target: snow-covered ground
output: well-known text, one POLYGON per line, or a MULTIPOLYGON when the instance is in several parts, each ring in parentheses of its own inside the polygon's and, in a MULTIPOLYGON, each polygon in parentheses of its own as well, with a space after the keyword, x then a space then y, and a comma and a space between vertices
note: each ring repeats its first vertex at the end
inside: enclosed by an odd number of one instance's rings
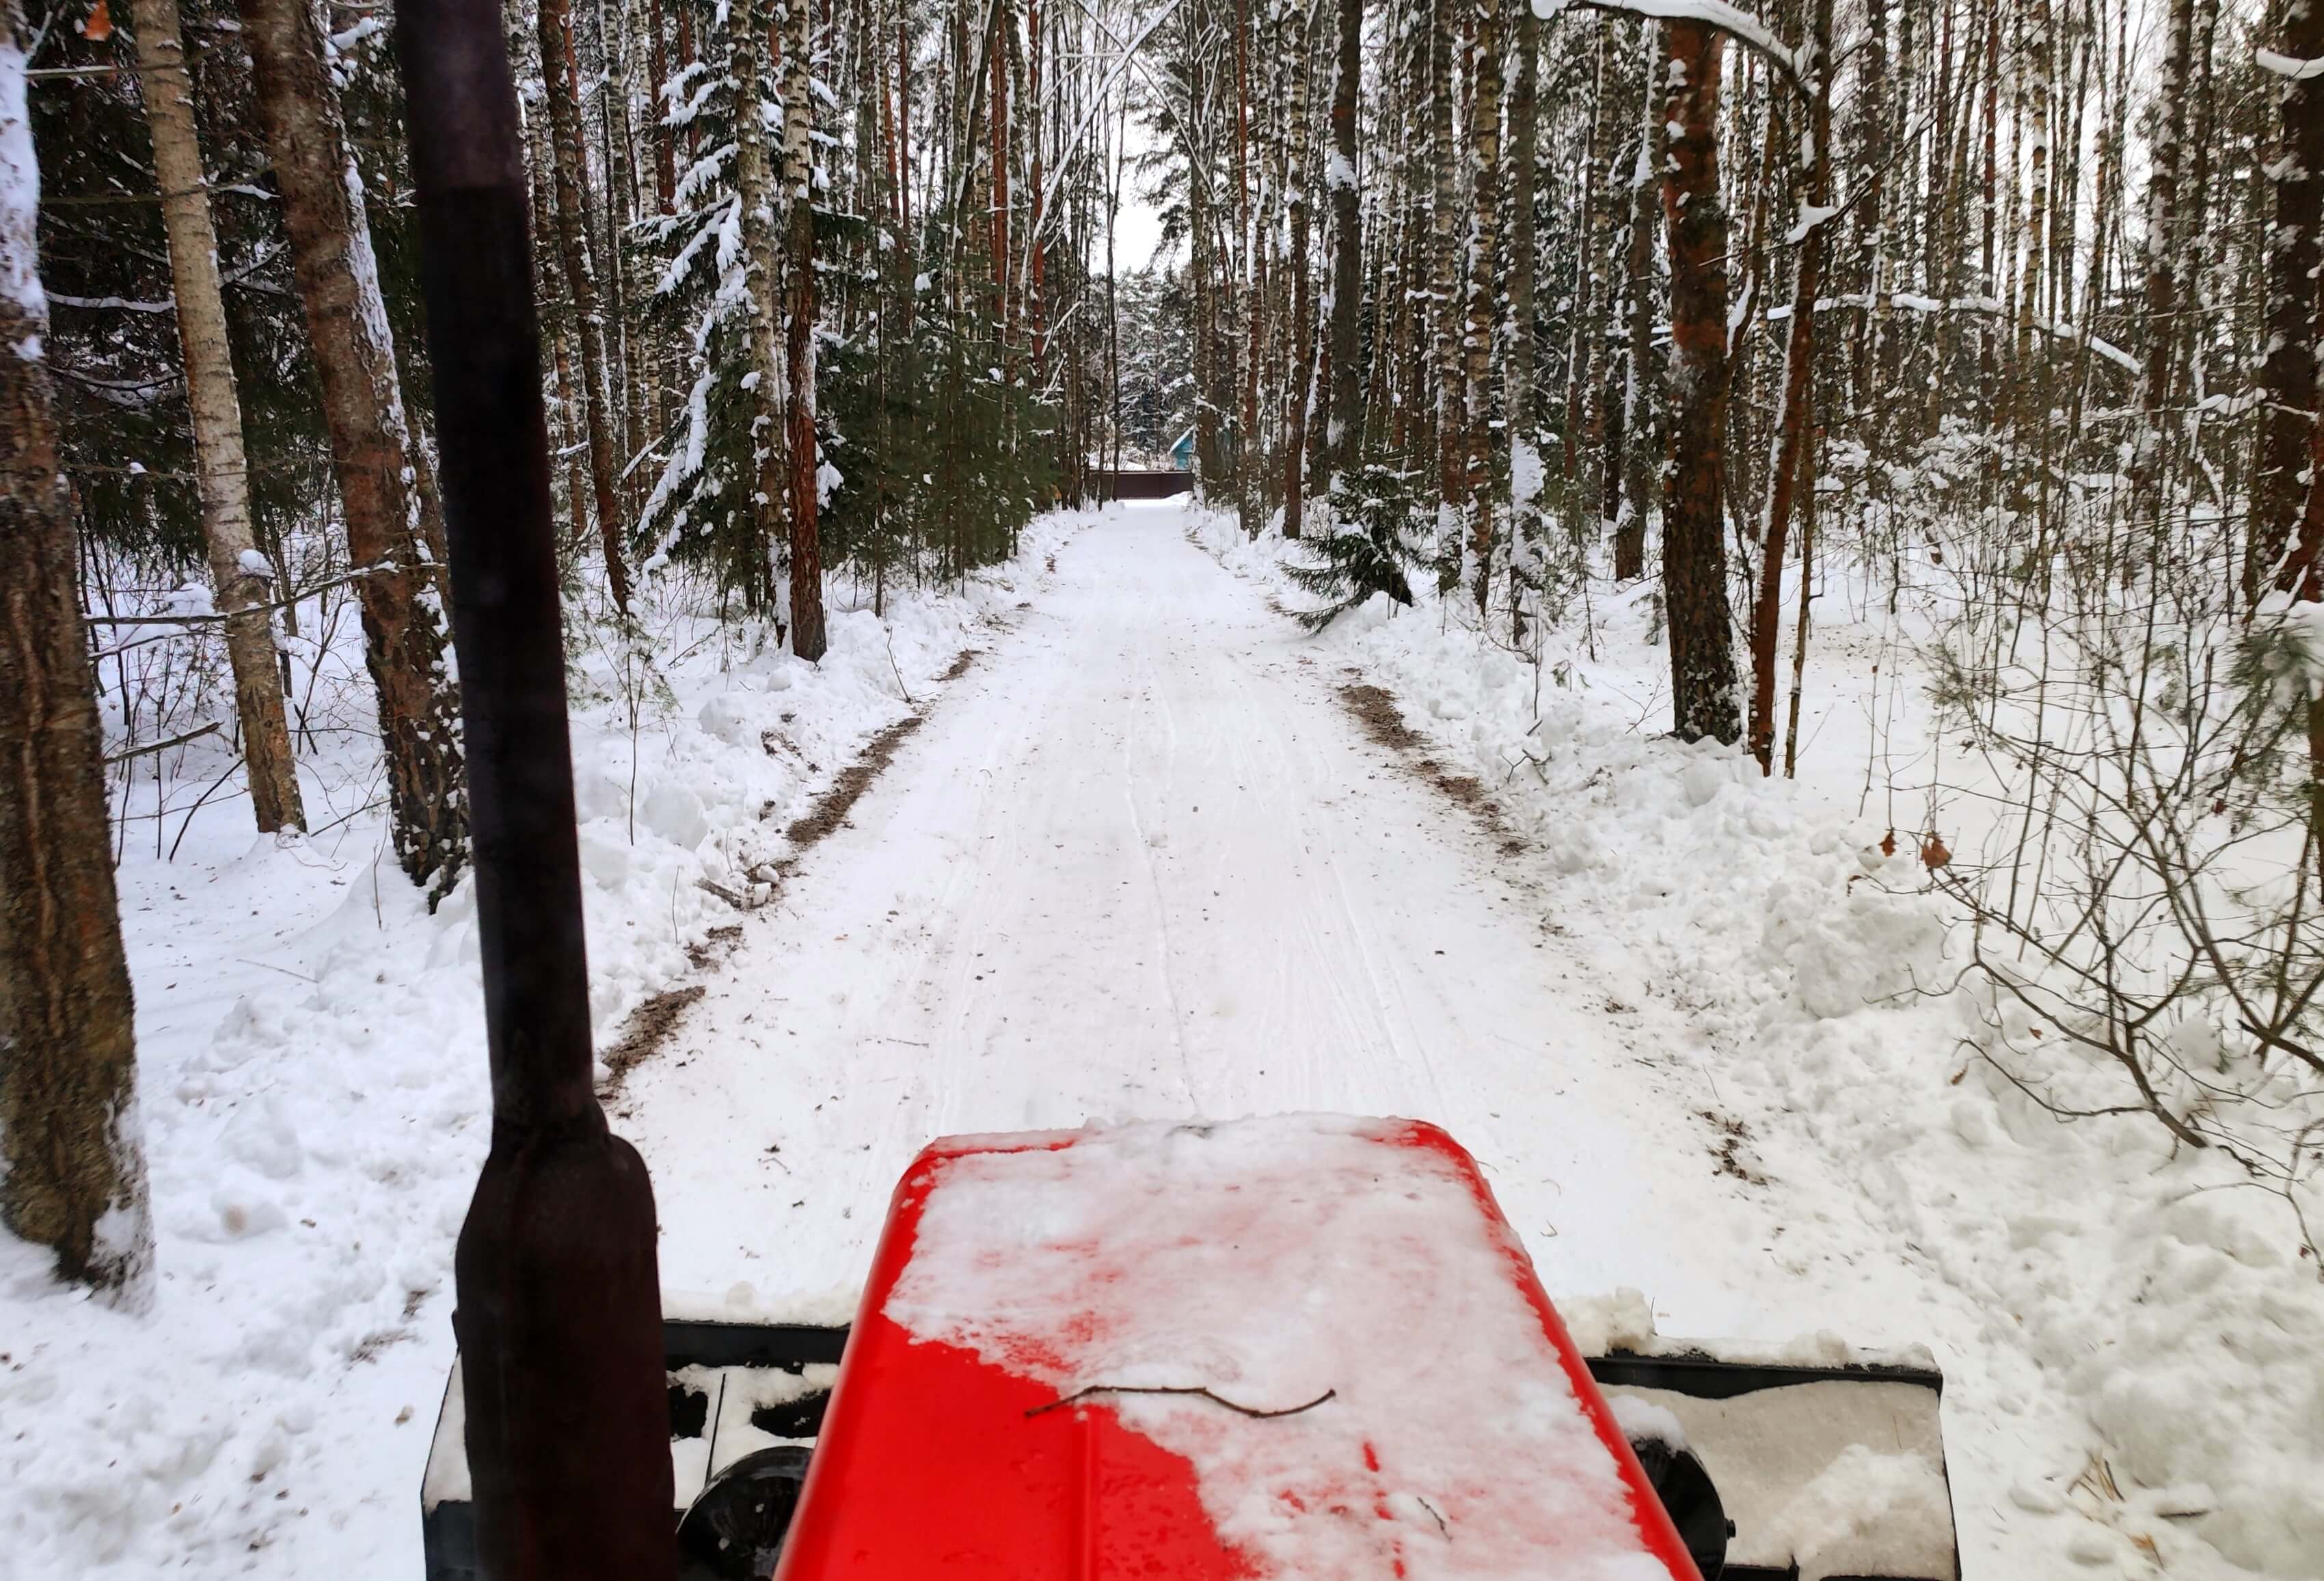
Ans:
MULTIPOLYGON (((450 1357, 450 1251, 484 1151, 489 1109, 471 886, 465 882, 433 916, 395 867, 376 810, 346 817, 378 794, 357 650, 325 656, 318 749, 300 763, 314 837, 283 845, 251 835, 246 802, 221 794, 180 822, 232 758, 217 735, 164 761, 169 817, 158 842, 151 817, 130 825, 119 876, 138 1015, 141 1088, 159 1244, 159 1287, 150 1313, 125 1316, 54 1288, 42 1254, 0 1234, 0 1578, 174 1575, 417 1579, 420 1573, 419 1479, 450 1357)), ((646 996, 703 974, 738 913, 702 883, 757 899, 787 829, 872 735, 938 696, 960 652, 991 644, 1047 578, 1047 559, 1086 523, 1059 515, 1030 528, 1018 562, 974 579, 962 595, 899 596, 882 624, 845 581, 833 585, 832 653, 811 668, 776 650, 752 653, 672 595, 650 594, 641 606, 656 664, 648 671, 603 624, 576 626, 575 747, 594 1004, 601 1052, 646 996)), ((132 813, 151 813, 150 777, 128 793, 132 813)))
MULTIPOLYGON (((900 604, 890 639, 866 612, 841 619, 823 670, 704 647, 663 665, 670 692, 619 685, 620 652, 595 653, 577 739, 601 1038, 646 994, 685 978, 708 988, 616 1105, 657 1179, 665 1283, 777 1309, 844 1310, 903 1163, 936 1133, 1319 1109, 1433 1119, 1466 1143, 1582 1335, 1650 1311, 1662 1333, 1929 1345, 1947 1369, 1946 1444, 1969 1576, 2324 1575, 2324 1295, 2273 1203, 2232 1190, 2221 1168, 2170 1157, 2151 1121, 2054 1123, 1959 1051, 1960 1005, 1909 991, 1945 981, 1946 918, 1858 801, 1896 679, 1876 633, 1835 624, 1810 676, 1811 739, 1799 782, 1761 781, 1729 754, 1667 743, 1638 601, 1598 608, 1596 643, 1536 671, 1434 612, 1367 611, 1312 639, 1283 617, 1282 551, 1172 503, 1045 520, 1019 562, 957 599, 900 604), (929 715, 843 827, 800 861, 773 903, 740 918, 695 881, 737 889, 858 741, 905 714, 907 689, 929 715), (1359 681, 1387 688, 1439 767, 1373 741, 1340 694, 1359 681), (1496 830, 1440 785, 1472 774, 1499 807, 1496 830), (740 921, 730 954, 697 968, 686 948, 740 921), (985 651, 957 680, 932 682, 965 647, 985 651)), ((419 1470, 448 1354, 448 1251, 483 1146, 484 1088, 472 927, 458 894, 433 919, 375 858, 375 821, 278 849, 205 814, 174 864, 134 855, 124 868, 163 1277, 155 1310, 130 1318, 43 1290, 30 1253, 0 1250, 0 1575, 417 1576, 419 1470)))

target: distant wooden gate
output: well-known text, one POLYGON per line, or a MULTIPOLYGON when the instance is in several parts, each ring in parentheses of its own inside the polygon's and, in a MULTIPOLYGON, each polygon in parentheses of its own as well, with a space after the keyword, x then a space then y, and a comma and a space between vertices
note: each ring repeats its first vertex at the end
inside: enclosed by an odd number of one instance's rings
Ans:
POLYGON ((1191 492, 1194 484, 1191 472, 1169 470, 1099 470, 1095 475, 1097 484, 1104 498, 1128 500, 1162 499, 1191 492))

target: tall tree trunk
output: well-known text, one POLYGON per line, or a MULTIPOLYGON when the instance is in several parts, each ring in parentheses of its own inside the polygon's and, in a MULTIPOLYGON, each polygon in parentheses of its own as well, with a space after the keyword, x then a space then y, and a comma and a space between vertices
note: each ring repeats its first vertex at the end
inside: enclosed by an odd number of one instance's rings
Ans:
POLYGON ((1527 0, 1507 0, 1515 14, 1517 74, 1508 106, 1511 150, 1511 228, 1508 266, 1510 330, 1505 398, 1513 455, 1535 455, 1534 401, 1536 354, 1535 288, 1537 252, 1535 210, 1538 135, 1539 21, 1527 0))
POLYGON ((1305 453, 1305 435, 1317 346, 1310 323, 1310 183, 1307 171, 1309 66, 1314 53, 1312 0, 1290 0, 1293 35, 1299 42, 1290 81, 1288 186, 1293 355, 1285 403, 1279 456, 1284 468, 1284 536, 1295 540, 1302 535, 1305 453))
POLYGON ((1246 533, 1255 537, 1262 525, 1259 495, 1263 452, 1258 411, 1259 376, 1265 335, 1263 300, 1265 272, 1255 207, 1251 200, 1249 47, 1251 36, 1250 0, 1237 0, 1234 33, 1235 118, 1233 161, 1236 203, 1236 245, 1240 268, 1234 297, 1240 315, 1235 346, 1241 356, 1239 414, 1234 425, 1238 513, 1246 533))
POLYGON ((1475 0, 1471 137, 1473 214, 1468 245, 1467 320, 1464 337, 1466 402, 1466 488, 1471 512, 1469 554, 1473 562, 1472 591, 1480 621, 1488 614, 1496 544, 1495 504, 1491 476, 1494 446, 1491 405, 1491 376, 1495 330, 1502 304, 1498 243, 1500 190, 1501 90, 1503 75, 1499 0, 1475 0))
POLYGON ((1834 217, 1829 213, 1831 152, 1831 0, 1812 0, 1810 49, 1815 76, 1807 133, 1803 225, 1784 365, 1772 448, 1766 516, 1761 533, 1759 576, 1752 613, 1750 641, 1753 680, 1748 745, 1766 774, 1773 774, 1777 654, 1783 593, 1783 570, 1796 488, 1805 469, 1803 459, 1812 428, 1816 304, 1821 291, 1827 234, 1834 217))
POLYGON ((2020 0, 2031 7, 2031 14, 2023 16, 2020 136, 2025 140, 2029 166, 2024 189, 2026 202, 2014 356, 2016 364, 2015 416, 2021 445, 2039 448, 2049 423, 2046 380, 2040 376, 2049 359, 2049 336, 2036 333, 2035 319, 2043 316, 2045 268, 2049 242, 2050 140, 2048 127, 2054 45, 2046 0, 2020 0))
POLYGON ((255 549, 240 407, 221 292, 217 250, 176 0, 132 0, 137 60, 159 180, 194 439, 204 531, 218 608, 226 616, 226 639, 243 730, 246 772, 257 827, 263 833, 306 825, 289 735, 267 596, 270 569, 255 549))
MULTIPOLYGON (((2319 263, 2324 263, 2318 226, 2324 221, 2324 79, 2299 77, 2271 71, 2279 107, 2279 140, 2267 168, 2273 188, 2273 214, 2267 236, 2266 349, 2258 376, 2264 398, 2256 471, 2252 483, 2252 524, 2246 574, 2247 595, 2282 580, 2301 511, 2319 391, 2316 344, 2319 263)), ((2324 0, 2292 0, 2270 48, 2294 64, 2324 58, 2324 0)))
MULTIPOLYGON (((812 92, 807 0, 784 0, 784 180, 788 204, 788 312, 786 368, 791 637, 794 654, 810 661, 821 660, 827 647, 818 528, 818 450, 816 436, 816 366, 814 337, 816 304, 810 139, 812 92)), ((1006 232, 1001 236, 1005 259, 1006 232)))
POLYGON ((778 211, 775 177, 762 119, 770 22, 766 0, 739 0, 730 38, 730 70, 737 85, 736 183, 747 261, 754 485, 749 503, 755 524, 745 596, 752 608, 770 613, 776 606, 776 546, 786 541, 788 486, 784 459, 788 415, 780 331, 780 239, 787 211, 778 211))
MULTIPOLYGON (((1602 210, 1610 233, 1618 208, 1606 166, 1620 117, 1611 84, 1616 31, 1609 17, 1593 18, 1596 37, 1592 101, 1578 197, 1580 236, 1574 248, 1574 287, 1567 317, 1566 395, 1562 439, 1561 475, 1569 481, 1574 476, 1586 425, 1585 410, 1591 393, 1593 364, 1604 337, 1601 319, 1609 291, 1600 270, 1601 253, 1597 230, 1602 210)), ((1603 423, 1603 394, 1597 417, 1603 423)), ((1529 16, 1529 4, 1518 9, 1529 16)))
MULTIPOLYGON (((536 250, 536 289, 541 303, 545 337, 550 350, 557 402, 557 438, 553 455, 563 456, 567 532, 576 544, 586 539, 590 510, 584 406, 574 379, 573 315, 561 290, 562 270, 552 261, 542 268, 536 250)), ((549 171, 553 163, 537 123, 526 128, 533 212, 545 217, 553 214, 555 198, 549 171)))
POLYGON ((456 694, 448 679, 441 600, 428 589, 434 568, 427 543, 441 541, 440 510, 424 481, 425 458, 410 432, 373 251, 364 199, 325 59, 323 35, 309 0, 243 0, 243 22, 320 389, 354 569, 371 571, 358 583, 367 665, 376 690, 393 841, 402 870, 415 882, 446 893, 466 859, 466 829, 456 694))
MULTIPOLYGON (((608 307, 616 335, 608 347, 608 377, 619 379, 622 388, 608 394, 622 423, 622 444, 615 459, 638 457, 649 445, 648 419, 650 379, 646 357, 647 327, 631 267, 632 252, 623 239, 638 216, 641 183, 631 106, 630 41, 626 37, 624 6, 609 0, 597 0, 596 14, 604 76, 599 86, 601 138, 604 145, 606 189, 605 217, 608 307)), ((622 474, 632 478, 630 506, 642 504, 642 474, 628 472, 626 460, 622 474)))
POLYGON ((1627 329, 1624 388, 1618 428, 1609 421, 1605 458, 1609 492, 1621 491, 1611 516, 1616 579, 1628 582, 1646 575, 1646 518, 1657 449, 1647 442, 1655 295, 1651 273, 1656 201, 1654 152, 1659 145, 1658 113, 1662 106, 1654 85, 1664 77, 1660 32, 1654 21, 1641 21, 1646 69, 1640 130, 1630 180, 1631 215, 1625 260, 1627 329))
POLYGON ((1204 57, 1207 8, 1202 0, 1189 0, 1184 29, 1187 112, 1172 116, 1179 125, 1179 139, 1188 163, 1189 272, 1194 319, 1192 329, 1195 410, 1194 426, 1198 486, 1205 504, 1218 504, 1220 487, 1228 482, 1221 431, 1221 396, 1224 375, 1220 355, 1217 247, 1218 208, 1212 188, 1213 164, 1207 130, 1195 120, 1194 107, 1205 104, 1210 87, 1204 57))
POLYGON ((1668 25, 1669 54, 1664 116, 1668 139, 1662 192, 1670 265, 1674 362, 1672 463, 1664 511, 1663 572, 1672 673, 1674 733, 1687 742, 1709 736, 1731 744, 1741 734, 1727 577, 1722 460, 1728 393, 1728 223, 1720 200, 1717 143, 1722 59, 1722 37, 1702 22, 1674 19, 1668 25))
POLYGON ((2176 350, 2181 339, 2177 319, 2181 185, 2186 153, 2189 63, 2193 25, 2194 0, 2169 0, 2151 143, 2144 249, 2146 344, 2137 392, 2141 419, 2131 468, 2133 509, 2142 509, 2151 495, 2160 457, 2164 410, 2173 400, 2176 350))
MULTIPOLYGON (((673 214, 676 178, 674 142, 669 129, 661 124, 668 108, 662 97, 669 74, 663 0, 650 0, 648 21, 650 33, 649 67, 651 76, 649 102, 652 107, 651 128, 658 212, 666 216, 673 214)), ((676 0, 681 13, 690 0, 676 0)))
POLYGON ((97 708, 79 604, 72 508, 58 465, 51 377, 40 352, 49 328, 37 273, 37 171, 31 165, 22 7, 10 0, 0 36, 0 1226, 53 1251, 59 1277, 93 1286, 134 1307, 148 1295, 152 1248, 144 1165, 135 1117, 133 993, 119 929, 97 708))
MULTIPOLYGON (((1357 121, 1361 61, 1362 0, 1336 0, 1334 88, 1330 115, 1333 153, 1325 180, 1332 206, 1333 256, 1330 311, 1333 392, 1324 457, 1327 475, 1318 486, 1328 490, 1330 476, 1351 477, 1359 463, 1365 426, 1359 350, 1359 319, 1362 267, 1357 121)), ((1386 299, 1375 338, 1387 339, 1386 299)))
POLYGON ((611 595, 619 612, 628 614, 631 592, 623 543, 624 531, 617 485, 619 471, 610 395, 604 324, 590 256, 583 146, 576 93, 568 0, 539 0, 539 29, 544 88, 549 113, 558 249, 576 319, 593 501, 611 595))
POLYGON ((1454 239, 1455 172, 1452 59, 1454 9, 1462 0, 1431 0, 1428 26, 1429 136, 1434 177, 1429 210, 1431 245, 1430 319, 1435 389, 1434 427, 1437 467, 1440 528, 1456 519, 1465 498, 1465 389, 1456 302, 1460 288, 1459 261, 1454 239))

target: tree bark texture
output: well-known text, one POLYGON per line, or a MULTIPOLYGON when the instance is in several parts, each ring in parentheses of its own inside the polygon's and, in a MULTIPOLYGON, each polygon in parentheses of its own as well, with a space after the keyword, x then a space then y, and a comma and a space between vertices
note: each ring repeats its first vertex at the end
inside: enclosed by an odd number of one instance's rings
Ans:
POLYGON ((1317 346, 1310 323, 1310 186, 1307 171, 1308 80, 1313 39, 1309 30, 1313 0, 1291 0, 1292 33, 1300 42, 1291 75, 1289 115, 1289 255, 1287 261, 1291 275, 1291 328, 1294 347, 1284 404, 1279 455, 1284 469, 1284 536, 1300 538, 1303 529, 1305 445, 1304 441, 1317 346))
POLYGON ((260 832, 303 828, 306 823, 290 740, 268 603, 270 571, 256 551, 240 409, 220 285, 217 250, 176 0, 132 0, 136 56, 159 181, 191 420, 204 532, 218 610, 226 616, 226 641, 243 731, 247 781, 260 832))
MULTIPOLYGON (((1768 481, 1766 516, 1761 536, 1759 575, 1751 616, 1750 647, 1752 680, 1748 745, 1766 774, 1773 773, 1777 655, 1783 594, 1783 571, 1793 511, 1812 422, 1817 301, 1822 287, 1828 234, 1833 216, 1803 217, 1808 228, 1800 245, 1768 481)), ((1831 121, 1830 84, 1831 0, 1812 0, 1812 40, 1815 74, 1813 103, 1809 106, 1804 203, 1821 211, 1829 202, 1831 121)))
POLYGON ((415 882, 446 893, 466 859, 466 831, 456 695, 447 674, 442 591, 429 544, 442 541, 440 515, 421 451, 410 431, 372 245, 364 197, 326 62, 323 29, 309 0, 243 0, 242 17, 318 383, 345 515, 351 567, 369 573, 358 583, 367 665, 377 696, 392 840, 401 867, 415 882))
POLYGON ((1434 367, 1435 372, 1434 433, 1442 521, 1455 521, 1466 501, 1465 373, 1459 325, 1460 267, 1452 225, 1457 199, 1452 62, 1455 9, 1463 0, 1432 0, 1429 24, 1429 135, 1434 189, 1430 211, 1432 271, 1430 299, 1434 367))
POLYGON ((1672 463, 1663 513, 1663 573, 1672 674, 1674 734, 1687 742, 1708 736, 1730 744, 1741 735, 1727 575, 1722 458, 1728 393, 1728 225, 1720 201, 1717 143, 1722 57, 1721 36, 1700 21, 1672 21, 1664 116, 1668 142, 1662 192, 1670 265, 1674 360, 1672 463))
POLYGON ((769 20, 765 0, 738 0, 735 23, 731 32, 731 69, 737 85, 736 183, 748 265, 752 426, 755 474, 751 505, 757 529, 747 601, 758 610, 776 608, 775 546, 785 541, 788 484, 783 462, 787 418, 780 335, 780 218, 775 199, 775 180, 762 116, 769 20))
POLYGON ((789 280, 787 337, 787 449, 788 459, 789 581, 792 652, 809 661, 821 660, 827 648, 818 526, 818 452, 816 422, 816 367, 814 336, 816 308, 810 146, 811 88, 807 21, 809 0, 784 0, 784 180, 788 202, 789 280))
POLYGON ((1495 449, 1492 420, 1491 381, 1495 332, 1503 299, 1498 254, 1502 81, 1500 0, 1476 0, 1471 146, 1474 212, 1468 243, 1467 321, 1463 337, 1466 457, 1465 489, 1471 512, 1469 551, 1474 601, 1481 620, 1489 609, 1496 537, 1491 468, 1495 449))
MULTIPOLYGON (((2252 534, 2246 569, 2247 592, 2283 584, 2291 572, 2288 559, 2307 487, 2304 481, 2318 400, 2316 339, 2319 264, 2324 264, 2318 227, 2324 222, 2324 78, 2299 80, 2270 74, 2280 113, 2278 145, 2270 153, 2273 212, 2267 236, 2266 347, 2258 379, 2264 397, 2256 468, 2252 485, 2252 534)), ((2282 30, 2269 46, 2297 60, 2324 58, 2324 0, 2289 0, 2282 30)))
POLYGON ((0 36, 0 1225, 52 1251, 60 1277, 94 1286, 133 1306, 145 1298, 152 1253, 145 1173, 135 1115, 133 999, 118 921, 98 714, 79 604, 73 512, 59 470, 51 375, 41 356, 48 319, 36 273, 35 171, 14 167, 15 152, 28 153, 22 10, 11 0, 0 36))
POLYGON ((627 615, 631 591, 623 544, 624 531, 617 483, 620 467, 615 451, 604 320, 589 251, 583 147, 574 78, 569 0, 539 0, 539 27, 543 83, 549 108, 558 250, 571 301, 580 352, 580 374, 594 508, 611 593, 618 612, 627 615))
POLYGON ((1351 477, 1359 463, 1365 428, 1359 343, 1359 318, 1362 268, 1360 194, 1358 189, 1358 93, 1360 75, 1363 0, 1336 0, 1334 88, 1330 114, 1333 155, 1325 180, 1332 208, 1333 246, 1330 323, 1333 391, 1325 450, 1326 466, 1331 476, 1351 477))

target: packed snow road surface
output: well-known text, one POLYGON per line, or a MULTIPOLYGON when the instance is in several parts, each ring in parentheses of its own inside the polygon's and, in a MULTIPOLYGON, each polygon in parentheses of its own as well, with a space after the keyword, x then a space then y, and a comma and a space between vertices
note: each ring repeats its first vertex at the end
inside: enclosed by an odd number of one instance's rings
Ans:
POLYGON ((1184 538, 1180 509, 1123 509, 1059 553, 1060 585, 955 686, 836 834, 818 846, 659 1061, 632 1078, 631 1131, 655 1172, 668 1284, 715 1290, 745 1278, 769 1294, 859 1284, 893 1183, 918 1148, 939 1134, 1080 1125, 1089 1121, 1318 1110, 1432 1119, 1475 1151, 1554 1290, 1651 1290, 1677 1330, 1729 1332, 1754 1318, 1738 1301, 1763 1253, 1704 1205, 1705 1150, 1638 1059, 1609 1035, 1517 895, 1522 885, 1468 818, 1365 737, 1335 695, 1344 679, 1302 657, 1295 627, 1184 538))

